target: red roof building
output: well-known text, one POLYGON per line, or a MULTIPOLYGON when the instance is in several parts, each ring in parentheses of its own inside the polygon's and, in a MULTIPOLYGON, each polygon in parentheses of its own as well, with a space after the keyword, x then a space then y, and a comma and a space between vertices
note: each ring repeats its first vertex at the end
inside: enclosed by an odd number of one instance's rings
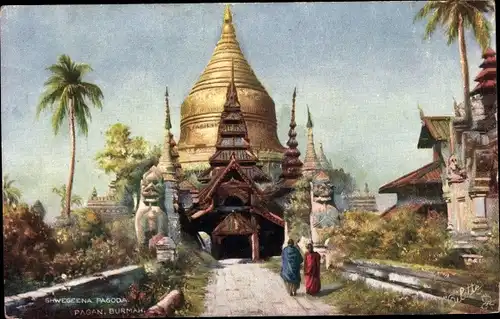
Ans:
POLYGON ((471 92, 471 96, 479 94, 483 95, 492 94, 496 94, 496 52, 489 47, 484 53, 482 57, 484 60, 480 67, 483 70, 476 76, 475 81, 479 83, 476 86, 471 92))
POLYGON ((442 196, 442 181, 441 176, 442 174, 441 161, 436 161, 428 164, 397 179, 379 188, 379 193, 393 193, 397 194, 397 203, 382 213, 381 216, 385 218, 389 218, 395 214, 403 210, 411 210, 416 213, 426 213, 430 210, 434 210, 442 213, 446 213, 446 205, 442 196))

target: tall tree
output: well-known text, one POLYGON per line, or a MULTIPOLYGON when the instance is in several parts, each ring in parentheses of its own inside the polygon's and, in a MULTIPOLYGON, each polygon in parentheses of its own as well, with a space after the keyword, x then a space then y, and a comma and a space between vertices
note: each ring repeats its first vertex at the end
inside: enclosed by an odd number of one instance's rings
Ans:
POLYGON ((424 34, 424 39, 429 39, 440 25, 443 29, 447 38, 447 44, 450 45, 458 39, 460 59, 463 80, 464 100, 466 118, 469 122, 472 117, 470 103, 470 85, 469 70, 466 47, 465 34, 466 29, 472 30, 475 39, 483 51, 490 45, 491 29, 491 25, 486 16, 486 14, 494 12, 494 2, 489 0, 447 0, 443 1, 428 1, 419 11, 414 18, 414 22, 429 17, 424 34))
POLYGON ((106 138, 105 147, 103 151, 97 153, 95 159, 99 167, 104 170, 105 173, 116 173, 118 179, 121 171, 128 167, 136 165, 146 158, 146 154, 148 150, 148 143, 141 137, 131 137, 131 132, 129 127, 121 123, 117 123, 109 127, 105 134, 106 138))
POLYGON ((95 158, 98 166, 107 173, 114 173, 116 177, 118 194, 124 199, 124 204, 134 209, 133 200, 133 195, 137 198, 136 205, 137 208, 140 196, 140 183, 142 176, 152 165, 156 165, 161 154, 162 147, 158 146, 150 147, 150 144, 141 137, 133 137, 129 127, 121 123, 116 123, 109 128, 106 132, 106 138, 105 147, 103 151, 97 153, 95 158))
POLYGON ((52 127, 56 136, 64 120, 68 119, 71 145, 70 173, 67 185, 67 190, 63 212, 64 216, 69 218, 72 202, 71 198, 75 168, 76 145, 75 126, 86 136, 88 135, 88 123, 91 119, 91 113, 89 105, 91 105, 98 109, 102 109, 102 103, 103 95, 101 89, 95 84, 83 81, 83 77, 93 69, 89 65, 84 63, 74 63, 68 55, 60 55, 57 63, 50 66, 46 69, 52 73, 44 84, 45 89, 37 109, 37 119, 42 111, 50 110, 52 113, 52 127))
MULTIPOLYGON (((141 183, 142 178, 145 173, 154 165, 158 165, 159 159, 161 155, 162 149, 161 145, 156 145, 148 152, 143 160, 137 163, 133 163, 124 168, 119 172, 119 176, 121 177, 118 181, 119 191, 125 199, 129 194, 136 199, 135 204, 135 211, 138 208, 140 199, 141 183)), ((131 203, 126 203, 126 205, 132 208, 131 203)))
POLYGON ((10 180, 7 174, 3 176, 2 185, 2 190, 3 202, 4 202, 10 205, 17 205, 19 202, 21 198, 21 191, 17 188, 13 186, 14 180, 10 180))
MULTIPOLYGON (((67 195, 67 190, 66 185, 63 185, 59 187, 60 188, 54 187, 52 190, 53 193, 58 195, 60 198, 61 208, 63 211, 68 207, 67 204, 66 200, 68 196, 67 195)), ((71 198, 70 208, 71 210, 71 206, 81 206, 83 205, 83 201, 81 197, 77 195, 73 195, 69 197, 71 198)))

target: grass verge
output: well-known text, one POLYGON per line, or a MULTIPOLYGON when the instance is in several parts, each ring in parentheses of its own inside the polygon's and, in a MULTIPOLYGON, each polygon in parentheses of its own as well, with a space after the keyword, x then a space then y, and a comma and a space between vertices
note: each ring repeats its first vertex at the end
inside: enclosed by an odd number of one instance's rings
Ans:
MULTIPOLYGON (((342 288, 325 295, 317 297, 324 302, 333 306, 342 314, 353 315, 376 315, 399 314, 434 314, 449 313, 452 309, 446 302, 442 301, 424 300, 413 296, 405 295, 392 291, 377 289, 368 286, 364 283, 359 281, 351 281, 343 278, 338 271, 333 271, 322 269, 321 278, 322 287, 330 286, 336 284, 342 284, 342 288)), ((264 264, 264 266, 274 272, 279 273, 281 267, 279 259, 271 259, 264 264)))
POLYGON ((207 285, 211 275, 212 266, 216 263, 212 256, 205 252, 198 252, 196 258, 198 262, 189 273, 185 274, 184 287, 184 295, 186 299, 186 303, 184 308, 178 312, 178 316, 184 316, 195 317, 200 315, 205 311, 204 303, 207 285))

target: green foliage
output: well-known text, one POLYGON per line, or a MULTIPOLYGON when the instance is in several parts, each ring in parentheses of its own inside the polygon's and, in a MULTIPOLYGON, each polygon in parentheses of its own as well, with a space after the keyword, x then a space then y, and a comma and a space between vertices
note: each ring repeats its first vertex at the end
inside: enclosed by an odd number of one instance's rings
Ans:
POLYGON ((342 314, 357 315, 382 315, 405 314, 434 314, 449 313, 449 308, 445 302, 439 301, 423 300, 416 296, 406 295, 386 290, 381 290, 368 287, 365 283, 358 281, 354 282, 350 281, 344 281, 344 286, 339 290, 332 293, 326 297, 329 303, 334 304, 342 314))
POLYGON ((69 109, 72 106, 77 125, 82 133, 88 135, 88 120, 91 120, 91 114, 88 102, 98 109, 102 109, 102 103, 103 95, 101 90, 97 85, 83 81, 83 77, 93 69, 89 65, 82 63, 75 63, 68 55, 62 55, 58 57, 58 62, 48 67, 47 70, 51 72, 51 75, 44 85, 46 89, 43 93, 39 104, 37 108, 37 118, 42 111, 48 110, 53 112, 52 121, 52 126, 55 134, 57 134, 65 118, 70 114, 69 109), (52 107, 55 103, 56 107, 52 107))
POLYGON ((329 170, 328 174, 335 194, 341 194, 344 192, 348 194, 353 192, 356 187, 356 183, 353 177, 349 173, 345 173, 343 169, 334 169, 330 171, 329 170))
POLYGON ((500 282, 500 257, 499 253, 500 249, 499 244, 499 226, 497 221, 491 225, 491 235, 488 239, 479 249, 478 253, 483 256, 482 262, 475 265, 472 273, 479 276, 480 281, 484 282, 485 284, 496 285, 500 282))
POLYGON ((3 202, 7 204, 8 205, 17 205, 20 201, 22 195, 21 190, 13 186, 14 180, 10 180, 7 174, 3 176, 2 185, 2 190, 3 202))
POLYGON ((148 273, 146 279, 139 284, 131 286, 127 296, 130 303, 138 307, 147 308, 152 306, 162 298, 165 294, 174 289, 180 289, 183 293, 185 297, 185 307, 178 312, 178 316, 198 316, 204 311, 204 306, 205 288, 208 282, 211 266, 215 265, 216 261, 210 255, 197 249, 195 243, 188 241, 178 247, 178 258, 177 262, 167 264, 153 272, 148 273))
POLYGON ((490 45, 491 31, 491 24, 485 15, 494 13, 494 2, 489 0, 482 1, 472 0, 451 0, 449 1, 428 1, 419 11, 415 17, 415 22, 423 19, 429 17, 424 34, 424 39, 429 39, 435 32, 439 26, 443 27, 449 45, 457 40, 459 32, 459 22, 462 18, 464 28, 472 30, 475 39, 484 51, 490 45))
POLYGON ((288 224, 288 231, 291 238, 298 240, 303 236, 306 237, 310 237, 309 217, 310 213, 310 188, 308 180, 303 178, 296 182, 295 189, 285 210, 284 218, 288 224))
POLYGON ((361 212, 346 212, 340 227, 333 229, 331 236, 331 240, 336 247, 347 254, 349 258, 388 259, 411 263, 449 266, 447 258, 451 251, 449 236, 446 230, 446 221, 444 217, 437 214, 433 214, 426 217, 415 214, 410 210, 402 211, 389 220, 385 220, 376 214, 361 212))
MULTIPOLYGON (((60 202, 62 210, 64 210, 67 193, 66 185, 62 185, 58 188, 53 186, 52 192, 60 197, 60 202)), ((83 204, 83 200, 80 196, 72 194, 71 199, 71 204, 77 206, 82 206, 83 204)))
POLYGON ((101 237, 90 239, 90 244, 88 248, 75 250, 71 252, 58 253, 50 263, 50 272, 56 281, 60 281, 63 275, 69 279, 92 274, 136 263, 138 259, 138 255, 135 251, 131 251, 116 241, 101 237))
POLYGON ((48 67, 47 70, 51 72, 49 79, 44 84, 45 88, 37 108, 37 119, 42 111, 52 111, 52 127, 56 136, 61 126, 65 119, 68 119, 70 129, 71 145, 70 178, 67 186, 66 203, 64 206, 64 214, 69 218, 71 207, 71 196, 74 174, 76 141, 75 138, 75 124, 86 137, 88 134, 88 123, 91 119, 91 112, 89 106, 91 104, 98 109, 102 109, 102 103, 103 95, 101 90, 97 85, 83 81, 83 77, 93 69, 87 64, 73 62, 69 56, 65 55, 58 56, 58 62, 48 67))
POLYGON ((97 153, 95 158, 99 168, 103 169, 105 173, 113 173, 118 175, 122 171, 128 167, 136 165, 146 158, 146 154, 148 150, 148 143, 141 137, 131 137, 131 132, 129 127, 121 123, 116 123, 107 130, 105 134, 106 138, 105 147, 103 151, 97 153))
POLYGON ((140 183, 143 175, 148 169, 157 164, 161 155, 162 149, 160 145, 156 145, 152 146, 141 137, 132 137, 131 132, 129 127, 120 123, 116 123, 109 128, 106 132, 106 141, 104 150, 97 153, 95 159, 99 167, 107 173, 112 173, 116 174, 116 182, 118 197, 122 198, 122 204, 134 210, 133 197, 135 196, 137 204, 137 208, 140 196, 140 183))
POLYGON ((105 231, 104 224, 98 214, 91 210, 84 208, 74 211, 69 224, 62 225, 55 228, 57 240, 61 248, 61 251, 70 253, 73 251, 81 249, 86 249, 90 244, 92 238, 100 237, 105 235, 105 231))

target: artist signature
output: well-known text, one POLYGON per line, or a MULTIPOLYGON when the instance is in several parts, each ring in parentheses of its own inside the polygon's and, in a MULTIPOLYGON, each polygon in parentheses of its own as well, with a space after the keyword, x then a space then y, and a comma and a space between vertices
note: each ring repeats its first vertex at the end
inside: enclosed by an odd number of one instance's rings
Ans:
MULTIPOLYGON (((458 303, 460 303, 466 299, 475 296, 479 296, 482 290, 482 286, 475 284, 471 284, 467 286, 459 288, 458 293, 449 295, 444 298, 452 303, 452 306, 454 306, 458 303)), ((480 308, 483 310, 488 310, 493 308, 495 304, 494 303, 491 296, 485 293, 481 295, 482 304, 480 308)))

